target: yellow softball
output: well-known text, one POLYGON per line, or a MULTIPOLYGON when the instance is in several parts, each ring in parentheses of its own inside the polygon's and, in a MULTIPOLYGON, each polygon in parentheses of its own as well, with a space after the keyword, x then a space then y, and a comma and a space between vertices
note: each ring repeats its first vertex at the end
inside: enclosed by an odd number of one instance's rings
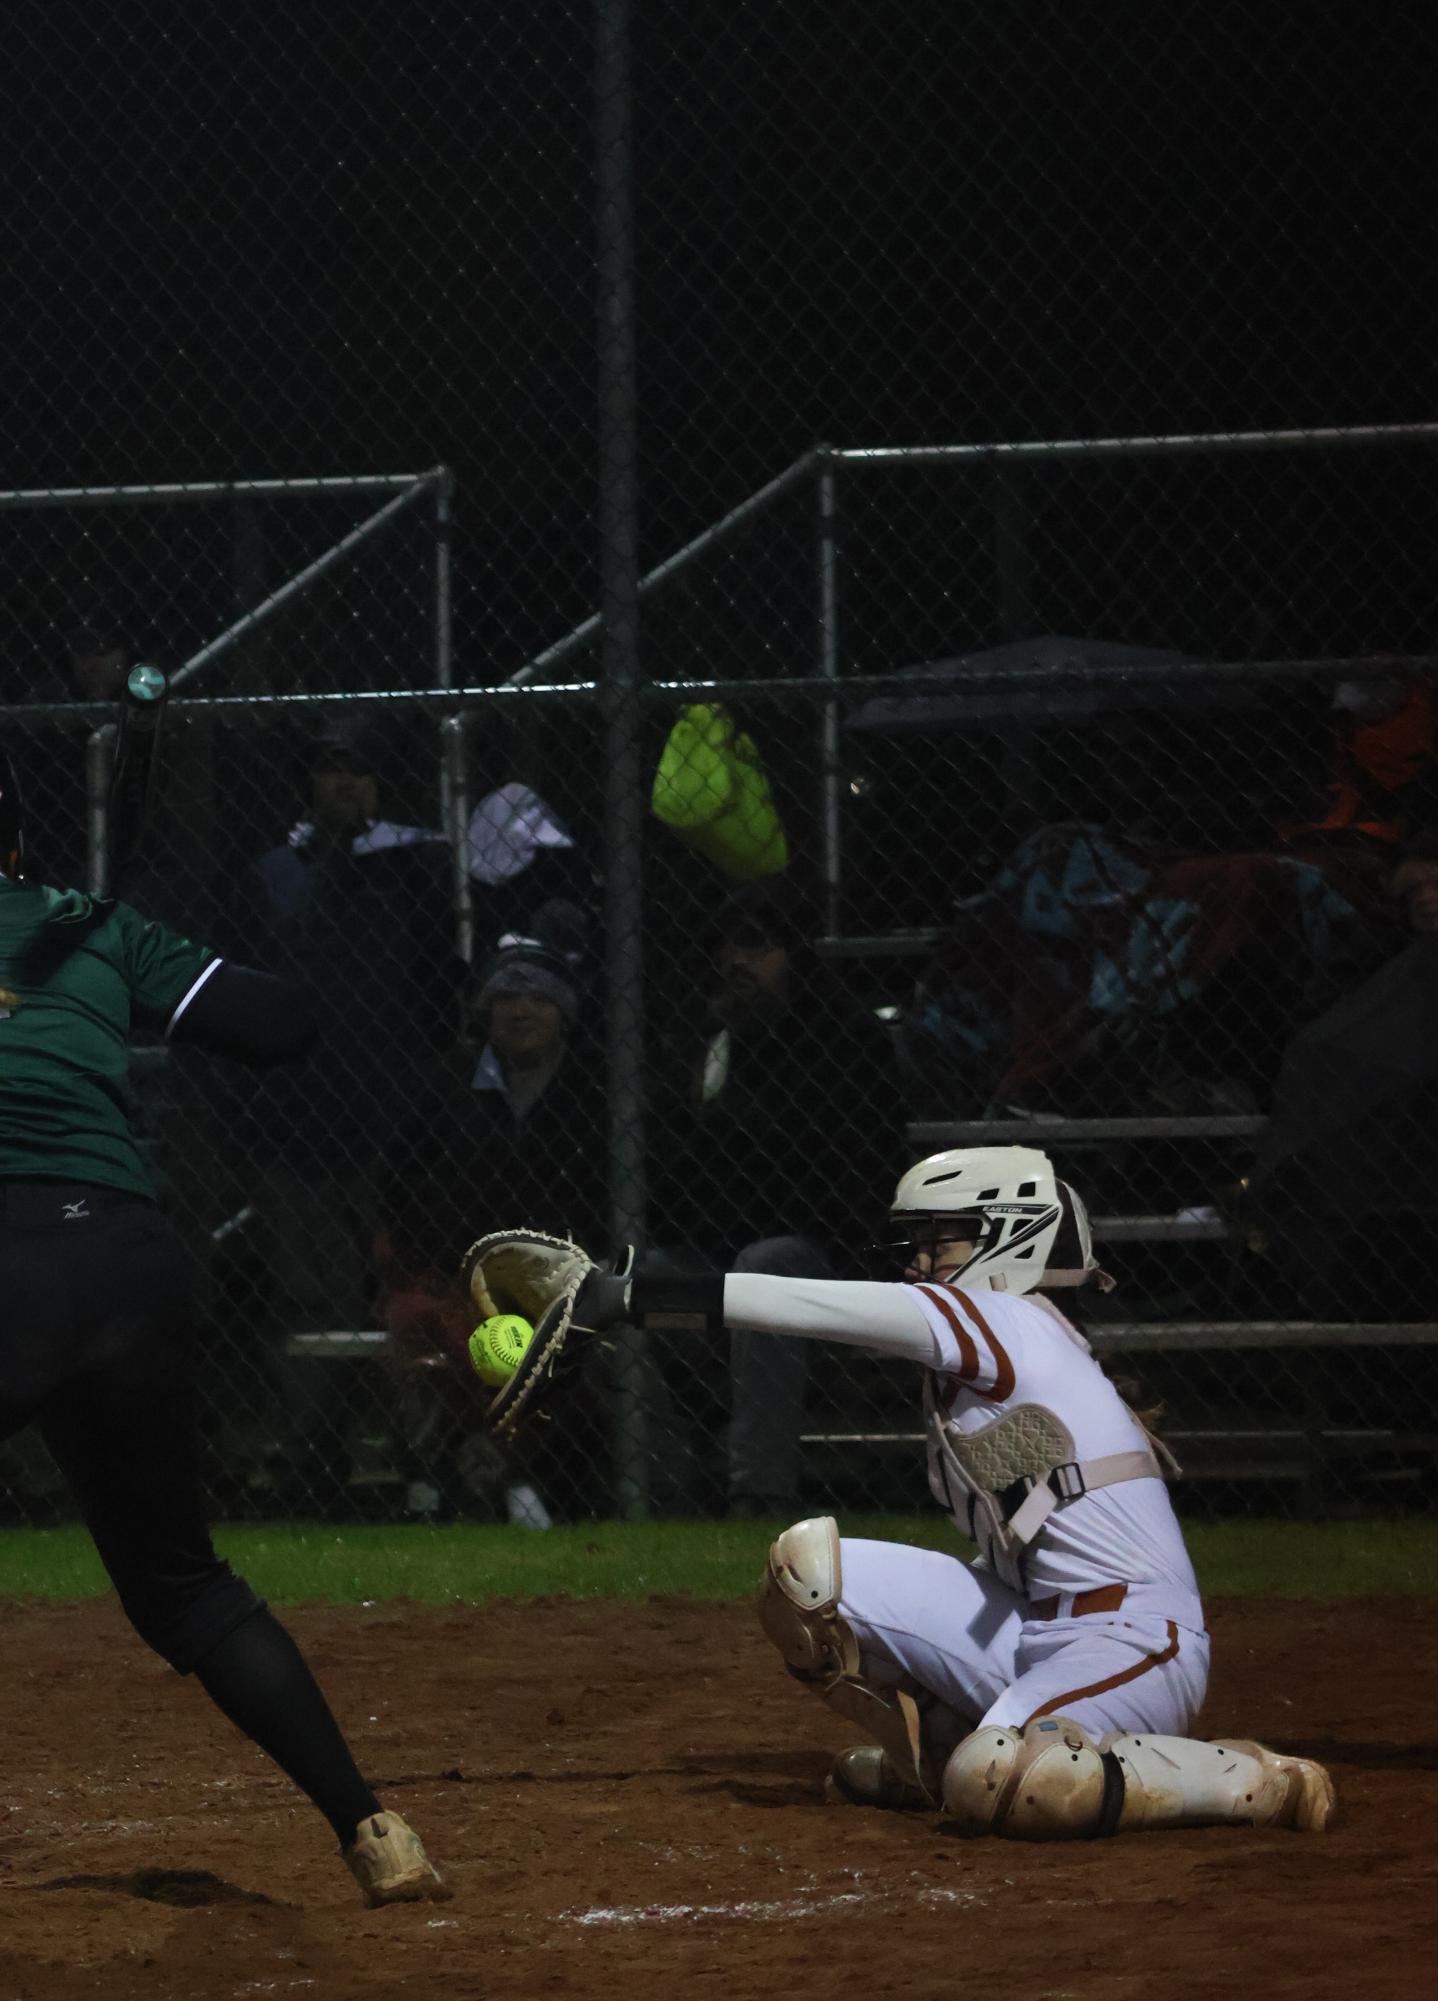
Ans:
POLYGON ((534 1328, 525 1318, 512 1314, 502 1314, 487 1319, 475 1328, 469 1338, 469 1353, 473 1368, 482 1381, 492 1387, 501 1387, 511 1379, 533 1340, 534 1328))

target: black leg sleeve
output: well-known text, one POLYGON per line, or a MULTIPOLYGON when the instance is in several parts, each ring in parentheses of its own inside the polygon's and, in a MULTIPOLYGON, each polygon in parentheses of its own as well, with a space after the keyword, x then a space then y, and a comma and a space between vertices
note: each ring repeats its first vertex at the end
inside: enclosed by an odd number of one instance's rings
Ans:
POLYGON ((379 1810, 378 1800, 358 1769, 345 1738, 293 1637, 267 1609, 260 1608, 196 1662, 193 1672, 214 1702, 237 1728, 259 1745, 325 1815, 342 1846, 349 1845, 361 1820, 379 1810))
POLYGON ((68 1368, 40 1409, 42 1431, 76 1492, 82 1512, 129 1617, 142 1637, 181 1672, 194 1672, 224 1714, 267 1752, 324 1813, 344 1845, 378 1805, 293 1639, 214 1550, 205 1519, 199 1471, 188 1266, 175 1235, 146 1204, 122 1206, 112 1214, 97 1197, 91 1227, 57 1241, 36 1236, 25 1248, 25 1268, 58 1269, 71 1296, 67 1316, 30 1314, 38 1340, 48 1330, 68 1368))

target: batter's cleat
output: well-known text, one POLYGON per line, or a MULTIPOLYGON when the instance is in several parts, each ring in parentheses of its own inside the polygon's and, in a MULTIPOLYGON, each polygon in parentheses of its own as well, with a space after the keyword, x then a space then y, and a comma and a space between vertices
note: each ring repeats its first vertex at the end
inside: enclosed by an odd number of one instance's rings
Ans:
POLYGON ((352 1844, 344 1852, 344 1859, 361 1888, 368 1909, 405 1901, 446 1900, 454 1894, 445 1879, 428 1857, 420 1839, 401 1816, 391 1811, 382 1811, 361 1821, 352 1844))
POLYGON ((918 1811, 931 1809, 933 1804, 914 1780, 905 1778, 885 1751, 879 1745, 859 1745, 839 1753, 825 1781, 825 1798, 829 1803, 861 1806, 897 1811, 918 1811))
POLYGON ((1254 1802, 1252 1825, 1290 1828, 1306 1832, 1324 1832, 1335 1811, 1335 1791, 1327 1770, 1316 1761, 1277 1753, 1255 1742, 1225 1740, 1231 1747, 1255 1757, 1263 1767, 1264 1783, 1254 1802))

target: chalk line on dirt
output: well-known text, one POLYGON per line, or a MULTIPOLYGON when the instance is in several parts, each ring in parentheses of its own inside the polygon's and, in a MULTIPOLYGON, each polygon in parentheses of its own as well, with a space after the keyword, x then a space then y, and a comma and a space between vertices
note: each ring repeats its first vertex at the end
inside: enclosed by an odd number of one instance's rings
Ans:
MULTIPOLYGON (((908 1900, 890 1893, 854 1889, 818 1897, 800 1895, 782 1899, 743 1899, 704 1903, 686 1903, 601 1907, 560 1912, 559 1923, 585 1927, 660 1925, 714 1918, 763 1923, 856 1912, 867 1907, 889 1906, 908 1900)), ((918 1892, 911 1900, 928 1907, 985 1905, 987 1898, 979 1892, 930 1887, 918 1892)))

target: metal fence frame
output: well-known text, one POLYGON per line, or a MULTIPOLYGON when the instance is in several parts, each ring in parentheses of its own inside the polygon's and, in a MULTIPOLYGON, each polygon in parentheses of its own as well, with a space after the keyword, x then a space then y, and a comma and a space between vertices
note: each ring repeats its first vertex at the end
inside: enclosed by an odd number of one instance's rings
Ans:
MULTIPOLYGON (((455 807, 467 806, 462 788, 465 729, 472 718, 524 702, 579 708, 599 724, 603 688, 584 682, 311 694, 192 696, 178 699, 178 713, 214 719, 291 717, 301 727, 325 713, 416 713, 429 715, 443 743, 440 779, 455 807)), ((1430 1349, 1438 1345, 1438 1331, 1429 1320, 1378 1325, 1219 1318, 1115 1323, 1094 1329, 1095 1347, 1114 1357, 1293 1350, 1430 1349)), ((939 1146, 1019 1141, 1084 1148, 1137 1139, 1197 1141, 1257 1139, 1268 1123, 1261 1114, 1161 1117, 910 1120, 906 1133, 916 1155, 939 1146)), ((650 1505, 645 1433, 648 1356, 635 1342, 613 1407, 614 1510, 623 1516, 641 1516, 650 1505)), ((1221 1244, 1233 1236, 1233 1224, 1219 1213, 1096 1215, 1095 1236, 1100 1242, 1221 1244)), ((1324 1455, 1379 1450, 1398 1436, 1379 1427, 1337 1432, 1321 1427, 1260 1434, 1273 1447, 1292 1445, 1291 1465, 1301 1470, 1314 1506, 1324 1505, 1324 1455)), ((773 705, 818 716, 828 701, 829 689, 814 677, 751 684, 650 682, 635 692, 641 707, 672 706, 677 697, 747 692, 766 697, 773 705)), ((367 1362, 383 1351, 387 1337, 377 1328, 338 1328, 292 1335, 289 1354, 338 1362, 367 1362)), ((808 1445, 824 1450, 851 1445, 876 1453, 906 1445, 911 1433, 870 1425, 856 1430, 841 1422, 841 1428, 803 1434, 808 1445)), ((1383 669, 1391 660, 1266 663, 1272 671, 1326 675, 1383 669)), ((1189 679, 1248 670, 1247 663, 1175 662, 1164 674, 1189 679)), ((857 676, 844 684, 845 694, 912 689, 914 682, 894 676, 857 676)), ((1250 1433, 1212 1428, 1192 1436, 1207 1448, 1248 1449, 1250 1433)), ((611 1064, 623 1065, 630 1090, 641 1090, 640 1051, 622 1044, 611 1049, 611 1064)), ((243 1228, 248 1216, 243 1208, 212 1232, 216 1242, 243 1228)), ((463 816, 459 816, 458 868, 463 871, 463 816)), ((165 1060, 158 1051, 145 1053, 146 1062, 165 1060)), ((104 737, 104 728, 91 735, 92 747, 104 737)), ((106 837, 101 816, 95 838, 106 837)), ((1050 672, 1024 669, 1024 678, 1050 672)), ((1065 668, 1070 681, 1083 670, 1065 668)))
MULTIPOLYGON (((854 447, 817 445, 637 580, 640 600, 676 580, 791 493, 812 484, 814 495, 815 676, 850 690, 864 684, 844 678, 840 597, 842 563, 838 537, 840 476, 851 470, 942 465, 985 467, 995 472, 992 551, 1002 605, 1013 603, 1024 567, 1024 515, 1005 470, 1061 463, 1388 448, 1438 444, 1438 421, 1399 424, 941 445, 854 447)), ((822 883, 827 933, 838 941, 843 845, 838 706, 826 703, 820 725, 822 883)), ((600 636, 605 620, 596 613, 521 665, 507 680, 510 687, 530 686, 564 666, 600 636)), ((1232 662, 1199 670, 1259 675, 1301 664, 1232 662)), ((1172 668, 1122 669, 1123 677, 1173 678, 1172 668)), ((748 697, 765 685, 743 683, 734 688, 748 697)), ((1016 685, 1011 669, 997 678, 1000 688, 1016 685)), ((719 684, 685 684, 712 696, 719 684)), ((1367 672, 1382 673, 1384 665, 1374 661, 1367 672)), ((1092 669, 1077 678, 1093 679, 1092 669)))
MULTIPOLYGON (((426 500, 433 499, 433 657, 435 687, 450 686, 454 672, 452 526, 454 474, 443 464, 419 473, 332 476, 29 489, 0 490, 0 513, 170 506, 263 499, 333 498, 357 494, 390 496, 372 513, 182 662, 168 675, 172 691, 192 686, 207 669, 390 527, 401 516, 426 500)), ((108 777, 117 727, 102 719, 91 733, 86 752, 88 886, 95 895, 106 892, 109 874, 108 777)), ((440 784, 446 827, 455 859, 455 893, 458 933, 467 958, 470 936, 469 904, 462 848, 467 812, 462 731, 459 725, 444 738, 440 784)), ((38 718, 71 707, 108 715, 110 705, 50 705, 17 705, 17 712, 38 718)))
POLYGON ((390 494, 377 510, 178 666, 170 676, 172 689, 186 685, 320 579, 344 563, 399 516, 430 495, 434 503, 434 660, 436 685, 447 686, 453 678, 453 614, 451 529, 454 476, 450 467, 440 466, 413 473, 0 490, 0 512, 125 508, 201 504, 226 501, 344 496, 348 494, 390 494))
MULTIPOLYGON (((439 711, 441 805, 454 859, 456 930, 466 957, 473 945, 463 838, 468 815, 466 748, 469 719, 486 708, 534 701, 598 704, 614 754, 606 758, 606 827, 630 829, 641 810, 630 751, 636 717, 648 705, 686 699, 806 700, 815 706, 821 760, 820 835, 828 948, 837 956, 859 956, 872 947, 915 951, 926 942, 920 935, 880 941, 841 937, 838 902, 843 870, 842 789, 838 764, 841 694, 919 691, 923 676, 844 675, 840 614, 839 481, 848 468, 948 464, 1002 469, 1009 464, 1396 447, 1438 444, 1438 423, 974 445, 861 448, 816 447, 643 576, 622 544, 606 576, 605 608, 533 657, 497 687, 455 685, 450 520, 453 478, 444 466, 421 474, 0 492, 0 509, 187 504, 232 499, 373 493, 385 496, 373 513, 182 663, 173 677, 184 709, 221 714, 244 708, 312 713, 420 707, 439 711), (434 506, 434 682, 427 688, 252 697, 190 693, 202 672, 408 511, 432 497, 434 506), (636 674, 641 598, 690 571, 785 496, 808 485, 814 493, 814 656, 811 676, 750 681, 644 680, 636 674), (602 664, 595 680, 553 678, 595 640, 602 644, 602 664)), ((1374 675, 1438 663, 1427 656, 1175 662, 1135 668, 1025 667, 975 671, 973 685, 1008 692, 1078 683, 1374 675)), ((1366 1339, 1431 1345, 1429 1325, 1377 1330, 1239 1323, 1201 1330, 1211 1346, 1360 1345, 1366 1339)), ((619 1510, 640 1516, 648 1509, 639 1393, 645 1357, 636 1347, 633 1384, 620 1403, 615 1454, 619 1510)), ((1169 1118, 1065 1122, 1062 1138, 1252 1136, 1262 1119, 1169 1118)), ((108 838, 101 780, 111 733, 108 705, 63 705, 64 714, 92 713, 91 870, 98 882, 108 838)), ((911 1126, 916 1145, 1041 1138, 1043 1131, 1006 1120, 911 1126)), ((1023 525, 1012 490, 995 480, 992 552, 1004 601, 1004 563, 1021 569, 1023 525)), ((644 1201, 637 1133, 610 1138, 629 1235, 644 1201)), ((611 904, 634 918, 638 911, 638 840, 625 838, 605 871, 611 904)), ((641 1103, 642 1014, 631 1038, 611 1037, 611 1063, 627 1104, 641 1103)), ((1110 1340, 1141 1346, 1185 1345, 1195 1332, 1185 1326, 1112 1329, 1110 1340)), ((1140 1242, 1186 1234, 1169 1217, 1110 1218, 1116 1233, 1140 1242)), ((1187 1232, 1205 1240, 1225 1234, 1222 1223, 1187 1232)), ((56 705, 33 705, 18 714, 56 714, 56 705)), ((638 968, 624 973, 637 990, 638 968)), ((624 514, 632 526, 633 491, 624 514)))

